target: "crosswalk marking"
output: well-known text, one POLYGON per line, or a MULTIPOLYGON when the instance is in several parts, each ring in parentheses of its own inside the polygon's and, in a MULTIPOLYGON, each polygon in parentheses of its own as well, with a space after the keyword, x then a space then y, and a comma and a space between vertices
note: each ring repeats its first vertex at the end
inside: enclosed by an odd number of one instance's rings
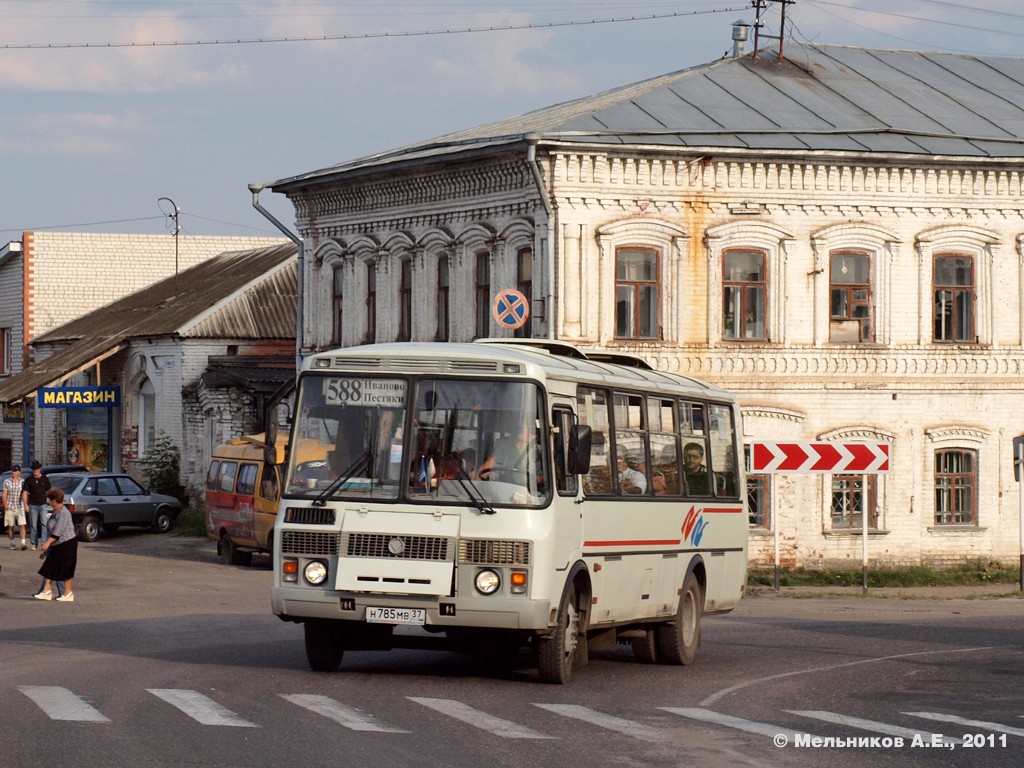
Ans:
POLYGON ((110 722, 110 720, 89 704, 66 688, 51 686, 34 686, 22 685, 17 688, 33 701, 53 720, 79 721, 90 722, 110 722))
POLYGON ((705 722, 717 724, 761 735, 770 736, 784 735, 792 741, 799 735, 812 735, 802 731, 798 732, 767 723, 752 721, 737 717, 721 714, 707 709, 697 708, 660 707, 658 708, 685 717, 705 722))
POLYGON ((630 736, 643 739, 651 739, 658 736, 658 731, 633 721, 597 711, 585 706, 568 704, 550 704, 534 703, 535 706, 557 714, 590 723, 600 727, 630 736))
MULTIPOLYGON (((859 718, 826 711, 785 710, 792 714, 859 729, 869 731, 875 734, 883 734, 911 739, 919 738, 930 742, 932 733, 893 725, 872 720, 859 718)), ((943 743, 948 744, 955 741, 946 736, 943 743)))
POLYGON ((529 728, 475 709, 455 700, 431 698, 407 697, 412 701, 473 726, 504 738, 533 739, 547 739, 554 738, 542 734, 529 728))
POLYGON ((151 693, 175 707, 198 722, 204 725, 244 727, 259 727, 227 709, 206 696, 195 691, 180 689, 146 689, 151 693))
POLYGON ((947 722, 969 727, 981 728, 987 730, 1019 736, 1024 736, 1024 729, 1016 728, 992 722, 961 718, 957 716, 940 713, 918 712, 904 712, 903 714, 941 722, 947 722))
POLYGON ((372 716, 365 715, 357 709, 346 706, 326 696, 307 694, 278 694, 283 698, 288 701, 334 721, 354 731, 397 733, 410 733, 406 731, 378 724, 372 716))

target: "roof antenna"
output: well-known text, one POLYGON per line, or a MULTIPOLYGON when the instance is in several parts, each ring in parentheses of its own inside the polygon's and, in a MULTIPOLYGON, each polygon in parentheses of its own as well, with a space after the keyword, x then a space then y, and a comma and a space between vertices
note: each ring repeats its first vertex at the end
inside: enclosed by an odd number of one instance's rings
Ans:
POLYGON ((753 58, 757 60, 760 47, 760 38, 763 37, 769 40, 778 40, 778 58, 780 62, 784 59, 784 35, 786 15, 786 7, 796 0, 754 0, 756 15, 754 26, 754 45, 753 58), (761 32, 764 23, 762 19, 763 14, 767 9, 767 3, 779 4, 781 6, 779 35, 768 35, 761 32))

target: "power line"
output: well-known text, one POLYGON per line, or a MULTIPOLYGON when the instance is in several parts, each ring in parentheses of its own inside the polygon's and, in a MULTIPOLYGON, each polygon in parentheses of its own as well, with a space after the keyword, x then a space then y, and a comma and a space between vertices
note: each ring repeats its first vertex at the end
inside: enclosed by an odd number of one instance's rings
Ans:
POLYGON ((266 38, 132 42, 122 43, 57 43, 35 44, 3 44, 0 48, 5 50, 96 49, 213 46, 230 45, 338 41, 397 38, 543 29, 677 18, 717 13, 730 13, 750 10, 748 5, 736 7, 648 15, 572 21, 499 25, 480 27, 402 32, 382 32, 312 36, 266 38))
MULTIPOLYGON (((960 29, 1019 37, 1024 36, 1024 33, 1010 31, 1005 29, 990 28, 968 25, 962 23, 900 13, 859 7, 854 7, 844 3, 827 0, 805 0, 812 5, 821 6, 832 6, 860 13, 869 13, 894 18, 900 18, 922 23, 927 23, 953 27, 960 29)), ((886 34, 892 37, 896 37, 877 30, 870 30, 882 34, 886 34)))
POLYGON ((96 226, 112 224, 119 224, 146 221, 166 218, 163 216, 150 216, 128 219, 112 220, 69 224, 29 227, 31 226, 6 229, 0 229, 0 233, 16 233, 65 229, 96 226))

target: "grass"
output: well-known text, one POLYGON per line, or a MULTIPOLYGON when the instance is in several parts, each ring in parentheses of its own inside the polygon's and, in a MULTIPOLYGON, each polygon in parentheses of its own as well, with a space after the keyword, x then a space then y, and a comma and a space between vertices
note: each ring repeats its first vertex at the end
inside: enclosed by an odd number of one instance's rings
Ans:
MULTIPOLYGON (((977 561, 942 570, 921 566, 911 566, 896 568, 868 568, 868 587, 958 586, 986 584, 1019 584, 1020 569, 993 562, 977 561)), ((781 569, 779 579, 780 586, 861 586, 863 580, 862 569, 781 569)), ((748 585, 775 586, 774 570, 751 569, 748 574, 748 585)))
POLYGON ((172 530, 175 535, 183 536, 206 537, 205 510, 192 506, 188 506, 180 514, 172 530))

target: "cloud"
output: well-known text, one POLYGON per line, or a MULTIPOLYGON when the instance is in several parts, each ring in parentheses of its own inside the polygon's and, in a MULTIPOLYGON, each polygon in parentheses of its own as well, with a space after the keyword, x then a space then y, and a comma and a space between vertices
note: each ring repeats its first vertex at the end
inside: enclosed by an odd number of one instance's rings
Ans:
POLYGON ((5 130, 0 136, 0 152, 51 156, 56 155, 97 156, 130 153, 135 140, 139 137, 153 132, 154 124, 138 110, 127 110, 118 114, 107 112, 69 112, 10 117, 5 122, 5 130))

